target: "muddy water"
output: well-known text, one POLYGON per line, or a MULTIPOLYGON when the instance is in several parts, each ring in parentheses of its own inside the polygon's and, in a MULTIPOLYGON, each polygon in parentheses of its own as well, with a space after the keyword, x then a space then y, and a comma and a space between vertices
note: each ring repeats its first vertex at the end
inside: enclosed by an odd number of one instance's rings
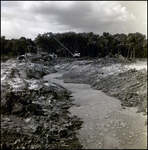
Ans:
POLYGON ((81 118, 84 122, 81 129, 78 131, 77 136, 84 149, 147 149, 147 125, 145 125, 146 117, 141 113, 136 113, 137 108, 130 108, 122 109, 120 101, 115 98, 107 96, 106 94, 100 91, 91 89, 90 85, 85 84, 81 84, 63 83, 63 81, 55 78, 62 76, 61 72, 48 75, 44 76, 44 80, 50 80, 56 83, 61 85, 67 89, 71 91, 73 96, 75 105, 69 109, 72 114, 76 115, 81 118))

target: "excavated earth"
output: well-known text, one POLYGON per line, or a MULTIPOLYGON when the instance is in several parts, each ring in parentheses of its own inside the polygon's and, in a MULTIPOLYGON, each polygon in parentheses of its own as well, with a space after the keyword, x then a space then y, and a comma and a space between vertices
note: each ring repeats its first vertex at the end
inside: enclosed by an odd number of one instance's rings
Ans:
POLYGON ((95 59, 83 60, 85 59, 80 58, 74 61, 70 60, 62 60, 61 63, 57 64, 54 68, 59 69, 63 72, 64 72, 62 77, 59 77, 59 79, 63 79, 65 83, 75 83, 90 84, 93 89, 100 90, 106 93, 107 95, 115 97, 121 100, 122 106, 133 107, 138 107, 138 112, 144 112, 144 114, 147 114, 147 59, 140 59, 128 60, 123 57, 119 55, 118 57, 95 59))
POLYGON ((81 145, 75 134, 77 130, 81 127, 82 121, 76 116, 69 113, 68 109, 73 105, 70 91, 69 91, 61 86, 56 84, 49 81, 44 81, 42 77, 47 74, 54 73, 57 71, 54 68, 54 60, 43 61, 42 59, 38 60, 32 61, 35 56, 33 56, 27 60, 20 61, 16 59, 10 59, 5 62, 1 62, 1 149, 71 149, 75 148, 77 149, 81 149, 81 145))
MULTIPOLYGON (((28 55, 28 59, 20 61, 16 59, 9 59, 6 61, 1 63, 1 148, 4 149, 8 148, 11 149, 78 149, 85 148, 83 143, 77 135, 78 131, 82 128, 83 123, 86 125, 81 117, 76 113, 72 113, 71 108, 74 108, 76 104, 74 101, 74 94, 66 88, 57 83, 50 77, 49 81, 43 79, 46 75, 55 74, 59 72, 63 75, 56 78, 61 79, 66 83, 85 84, 90 85, 93 90, 100 90, 106 93, 107 95, 118 98, 121 102, 122 108, 129 107, 137 107, 139 113, 142 112, 145 116, 147 113, 147 59, 140 59, 128 60, 120 56, 118 56, 111 58, 79 58, 75 59, 67 58, 59 58, 55 60, 49 59, 43 59, 44 55, 40 56, 28 55)), ((106 140, 110 140, 107 136, 106 140)), ((90 144, 88 147, 92 148, 90 144)), ((112 115, 116 117, 116 114, 112 115)), ((76 109, 72 111, 78 110, 76 109)))
POLYGON ((142 59, 128 60, 119 55, 112 58, 105 58, 88 60, 82 59, 78 59, 74 61, 70 60, 66 61, 62 60, 55 68, 60 69, 59 73, 55 73, 50 75, 45 76, 46 81, 49 79, 59 84, 72 91, 76 106, 72 106, 69 111, 84 120, 82 126, 78 132, 77 137, 82 144, 84 149, 147 149, 147 63, 146 59, 142 59))

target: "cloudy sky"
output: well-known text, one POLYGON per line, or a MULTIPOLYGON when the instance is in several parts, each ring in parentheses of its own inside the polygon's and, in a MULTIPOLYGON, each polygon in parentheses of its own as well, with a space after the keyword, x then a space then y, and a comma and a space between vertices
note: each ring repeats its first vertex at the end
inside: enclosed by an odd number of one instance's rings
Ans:
POLYGON ((33 39, 39 34, 43 34, 47 32, 60 33, 72 31, 77 33, 88 32, 92 32, 96 34, 102 35, 103 32, 108 32, 111 34, 122 33, 126 33, 124 34, 139 32, 147 36, 147 1, 1 1, 1 35, 4 35, 7 39, 24 37, 33 39))

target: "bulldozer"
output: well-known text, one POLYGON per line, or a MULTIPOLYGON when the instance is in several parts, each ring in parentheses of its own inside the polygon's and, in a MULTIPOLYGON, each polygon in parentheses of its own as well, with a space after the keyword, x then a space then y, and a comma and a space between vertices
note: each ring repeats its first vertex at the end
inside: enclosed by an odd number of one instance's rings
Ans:
POLYGON ((80 57, 80 53, 77 52, 77 51, 74 53, 73 53, 66 47, 56 38, 52 35, 50 34, 61 46, 71 54, 73 58, 79 58, 80 57))

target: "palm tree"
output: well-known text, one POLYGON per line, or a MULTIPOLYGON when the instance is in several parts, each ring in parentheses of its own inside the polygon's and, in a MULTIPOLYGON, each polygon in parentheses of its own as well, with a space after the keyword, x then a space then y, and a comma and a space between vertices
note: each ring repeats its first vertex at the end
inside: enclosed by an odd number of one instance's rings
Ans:
POLYGON ((134 33, 129 33, 128 36, 127 40, 127 44, 130 48, 130 56, 131 58, 140 57, 142 56, 141 53, 145 53, 145 51, 143 45, 145 45, 144 42, 145 44, 145 40, 146 36, 140 33, 136 32, 137 33, 132 34, 134 33))

